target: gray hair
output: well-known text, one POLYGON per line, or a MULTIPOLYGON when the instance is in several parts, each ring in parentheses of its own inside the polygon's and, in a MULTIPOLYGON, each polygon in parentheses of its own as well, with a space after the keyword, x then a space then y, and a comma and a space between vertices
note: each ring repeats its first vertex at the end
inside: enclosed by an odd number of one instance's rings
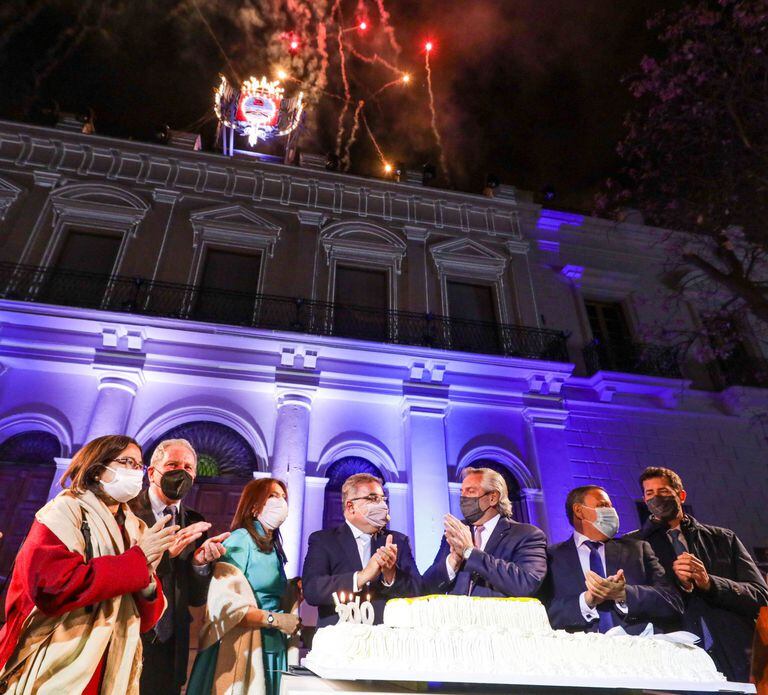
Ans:
POLYGON ((152 455, 150 463, 150 467, 155 467, 163 462, 166 450, 171 447, 176 446, 182 446, 187 448, 193 455, 197 465, 197 453, 189 441, 182 438, 162 440, 156 447, 152 455))
POLYGON ((365 484, 379 484, 383 487, 383 480, 371 474, 365 473, 359 473, 349 476, 344 482, 341 490, 342 496, 342 505, 346 506, 346 501, 355 495, 359 486, 365 484))
POLYGON ((509 498, 507 485, 502 475, 493 469, 487 468, 480 468, 466 467, 462 473, 462 479, 472 474, 480 474, 482 477, 481 482, 481 486, 484 492, 498 492, 499 499, 496 508, 500 515, 508 518, 512 517, 512 504, 509 498))

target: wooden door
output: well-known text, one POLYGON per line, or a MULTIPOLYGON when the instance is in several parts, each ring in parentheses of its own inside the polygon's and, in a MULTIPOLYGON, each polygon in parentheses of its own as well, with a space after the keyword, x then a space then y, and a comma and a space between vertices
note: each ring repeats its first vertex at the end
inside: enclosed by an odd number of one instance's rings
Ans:
POLYGON ((197 481, 184 501, 186 505, 203 515, 206 520, 212 524, 209 535, 216 535, 230 529, 230 525, 235 513, 240 496, 245 485, 250 480, 237 478, 210 478, 197 481))

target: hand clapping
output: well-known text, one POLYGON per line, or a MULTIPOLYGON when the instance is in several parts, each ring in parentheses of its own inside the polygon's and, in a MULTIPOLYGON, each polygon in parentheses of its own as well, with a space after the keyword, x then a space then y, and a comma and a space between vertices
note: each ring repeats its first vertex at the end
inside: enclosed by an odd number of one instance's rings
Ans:
POLYGON ((208 539, 195 551, 193 558, 193 564, 198 565, 203 565, 208 564, 217 560, 226 554, 226 549, 222 542, 231 535, 229 531, 223 533, 208 539))
POLYGON ((452 554, 459 556, 463 559, 463 554, 467 548, 472 548, 474 545, 471 532, 469 527, 451 514, 445 514, 444 519, 445 537, 451 549, 452 554))
POLYGON ((593 607, 607 601, 624 602, 626 599, 626 581, 623 570, 619 569, 616 574, 605 578, 590 570, 585 577, 586 593, 586 601, 589 606, 593 607))
POLYGON ((383 579, 387 584, 393 583, 395 579, 398 551, 397 545, 393 543, 393 537, 390 533, 386 539, 385 545, 379 548, 376 552, 383 579))

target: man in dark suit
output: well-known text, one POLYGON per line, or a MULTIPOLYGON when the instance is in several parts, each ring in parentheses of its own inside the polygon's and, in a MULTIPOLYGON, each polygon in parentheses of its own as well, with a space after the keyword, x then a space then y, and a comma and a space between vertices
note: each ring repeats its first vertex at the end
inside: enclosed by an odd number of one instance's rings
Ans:
POLYGON ((188 441, 180 439, 162 441, 154 451, 148 472, 149 488, 142 491, 130 504, 132 511, 150 526, 164 516, 173 516, 169 524, 180 525, 173 544, 162 558, 157 570, 167 602, 166 610, 154 629, 143 635, 143 667, 140 685, 142 695, 178 695, 186 680, 189 646, 190 606, 200 606, 205 603, 210 576, 209 563, 226 553, 222 543, 229 533, 205 540, 210 525, 201 515, 183 504, 182 499, 191 488, 196 476, 197 462, 196 453, 188 441))
POLYGON ((499 473, 488 468, 466 468, 464 474, 461 493, 461 506, 464 522, 449 514, 444 517, 445 534, 434 562, 424 575, 424 584, 426 592, 499 597, 527 597, 536 594, 546 574, 546 538, 543 532, 534 526, 513 521, 506 483, 499 473))
POLYGON ((608 495, 602 487, 589 485, 576 488, 569 493, 566 500, 566 514, 575 531, 571 538, 548 548, 549 572, 545 592, 548 613, 552 627, 573 632, 605 632, 616 626, 622 626, 629 634, 640 634, 649 622, 657 628, 668 625, 682 614, 682 600, 648 543, 634 539, 614 537, 619 527, 619 519, 608 495))
POLYGON ((685 513, 682 506, 687 497, 680 476, 671 469, 650 466, 640 475, 640 484, 651 515, 640 529, 628 535, 650 543, 667 572, 677 583, 681 589, 685 606, 680 627, 701 636, 700 645, 710 653, 718 668, 732 681, 745 682, 749 680, 750 649, 759 607, 768 605, 768 587, 754 561, 733 531, 701 523, 685 513))
POLYGON ((369 474, 356 474, 347 479, 342 488, 342 500, 345 522, 336 528, 317 531, 310 536, 307 554, 303 564, 302 581, 304 599, 310 604, 318 607, 318 628, 334 624, 338 621, 333 594, 362 595, 363 601, 368 594, 374 609, 376 623, 382 622, 385 602, 391 598, 417 596, 421 591, 421 578, 413 558, 408 537, 398 532, 385 530, 389 515, 381 480, 369 474))

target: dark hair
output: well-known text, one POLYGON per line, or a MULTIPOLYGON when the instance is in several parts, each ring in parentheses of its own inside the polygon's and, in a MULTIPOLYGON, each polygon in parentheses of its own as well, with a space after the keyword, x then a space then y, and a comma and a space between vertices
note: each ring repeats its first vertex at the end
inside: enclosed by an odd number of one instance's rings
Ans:
POLYGON ((279 554, 282 558, 279 530, 263 535, 258 532, 253 521, 262 510, 271 493, 272 483, 276 483, 285 491, 287 501, 287 489, 285 484, 280 480, 273 478, 261 478, 247 482, 241 494, 236 511, 230 526, 230 530, 244 528, 253 539, 261 552, 268 553, 277 545, 279 554))
POLYGON ((132 444, 142 450, 140 446, 136 440, 126 435, 106 435, 92 440, 78 450, 60 481, 61 488, 67 488, 77 495, 95 487, 97 483, 97 476, 99 468, 107 465, 127 447, 132 444))
POLYGON ((592 490, 601 490, 606 493, 605 488, 593 484, 577 487, 571 490, 566 497, 565 506, 566 515, 572 527, 574 524, 573 505, 577 504, 583 504, 586 495, 592 490))
POLYGON ((683 485, 681 477, 674 471, 668 468, 662 467, 656 467, 650 466, 643 471, 639 478, 640 489, 644 492, 643 485, 643 481, 653 478, 666 478, 671 488, 678 494, 683 490, 683 485))

